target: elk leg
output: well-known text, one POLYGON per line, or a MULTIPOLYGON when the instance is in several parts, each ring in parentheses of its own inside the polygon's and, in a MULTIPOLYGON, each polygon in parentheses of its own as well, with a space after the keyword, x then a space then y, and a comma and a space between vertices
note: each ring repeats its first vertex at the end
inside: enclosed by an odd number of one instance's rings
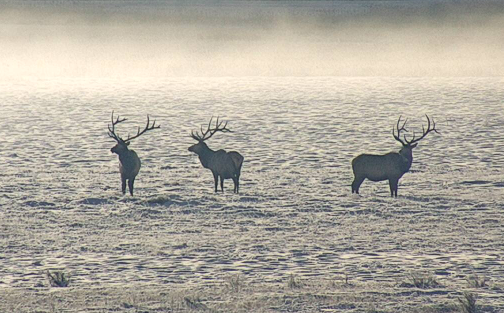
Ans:
POLYGON ((220 178, 221 191, 224 192, 224 188, 223 190, 224 186, 224 179, 221 175, 220 178))
POLYGON ((121 177, 122 184, 121 189, 122 187, 122 193, 125 194, 126 190, 126 178, 121 177))
POLYGON ((391 195, 391 197, 394 197, 394 193, 396 198, 397 197, 398 183, 398 179, 389 179, 389 183, 391 195))
POLYGON ((130 178, 128 181, 128 185, 131 197, 132 195, 133 197, 134 184, 135 178, 130 178))
POLYGON ((237 193, 239 192, 239 176, 237 176, 233 178, 234 186, 234 192, 237 193))
POLYGON ((352 183, 352 193, 354 193, 359 194, 359 190, 360 186, 364 180, 366 178, 359 178, 355 177, 353 182, 352 183))
POLYGON ((215 192, 218 192, 218 175, 215 173, 213 173, 214 178, 215 192))

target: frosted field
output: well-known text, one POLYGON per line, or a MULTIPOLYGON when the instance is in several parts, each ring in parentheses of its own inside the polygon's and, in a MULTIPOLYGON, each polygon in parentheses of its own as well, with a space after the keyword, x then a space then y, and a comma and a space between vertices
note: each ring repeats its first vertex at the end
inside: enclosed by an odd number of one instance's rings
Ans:
POLYGON ((504 80, 499 78, 409 79, 355 78, 241 78, 187 79, 89 80, 32 80, 0 82, 0 312, 462 312, 457 300, 465 290, 477 295, 478 312, 504 312, 504 80), (351 194, 351 159, 359 154, 398 151, 400 147, 390 133, 399 116, 408 117, 410 132, 426 124, 424 113, 435 118, 440 135, 430 133, 414 151, 413 169, 399 181, 399 199, 389 198, 388 182, 363 182, 360 196, 351 194), (226 181, 224 194, 213 192, 213 177, 186 148, 196 142, 188 136, 213 115, 228 120, 232 133, 218 133, 207 142, 212 149, 238 150, 245 158, 239 195, 232 194, 232 180, 226 181), (118 134, 125 136, 144 124, 148 113, 163 127, 144 135, 130 144, 142 159, 142 168, 135 183, 135 197, 121 195, 117 156, 109 152, 115 142, 106 135, 111 110, 130 120, 117 126, 118 134), (51 288, 45 273, 49 270, 72 274, 69 288, 51 288), (411 285, 412 276, 433 278, 438 283, 421 289, 411 285), (488 279, 482 288, 474 286, 474 280, 488 279))

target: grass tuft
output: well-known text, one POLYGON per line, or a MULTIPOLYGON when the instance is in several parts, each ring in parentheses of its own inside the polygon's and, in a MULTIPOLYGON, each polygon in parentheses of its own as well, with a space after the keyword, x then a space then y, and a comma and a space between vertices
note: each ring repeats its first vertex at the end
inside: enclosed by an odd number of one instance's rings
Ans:
POLYGON ((407 287, 411 288, 414 287, 424 289, 438 287, 442 285, 436 280, 434 276, 430 274, 414 273, 410 273, 408 276, 406 281, 400 284, 401 287, 407 287))
POLYGON ((292 289, 301 288, 302 286, 301 282, 297 279, 296 278, 292 273, 289 277, 287 284, 288 287, 292 289))
POLYGON ((349 282, 349 278, 348 274, 345 273, 344 282, 345 280, 344 285, 348 286, 352 284, 349 282))
POLYGON ((240 292, 242 290, 243 286, 243 281, 240 276, 241 275, 237 274, 231 276, 226 279, 227 284, 227 288, 232 291, 236 292, 240 292))
POLYGON ((473 274, 475 275, 471 275, 466 278, 467 281, 469 286, 475 288, 482 288, 487 286, 488 278, 486 277, 481 277, 477 274, 473 274))
POLYGON ((458 298, 462 312, 465 313, 476 313, 477 311, 476 303, 477 297, 473 293, 469 292, 464 292, 463 294, 464 298, 458 298))
POLYGON ((187 308, 188 308, 192 310, 198 310, 211 311, 210 308, 207 307, 198 296, 187 296, 183 298, 183 301, 187 308))
POLYGON ((70 275, 66 274, 65 272, 59 271, 52 271, 54 272, 47 271, 47 277, 51 286, 54 287, 68 287, 70 283, 70 275))

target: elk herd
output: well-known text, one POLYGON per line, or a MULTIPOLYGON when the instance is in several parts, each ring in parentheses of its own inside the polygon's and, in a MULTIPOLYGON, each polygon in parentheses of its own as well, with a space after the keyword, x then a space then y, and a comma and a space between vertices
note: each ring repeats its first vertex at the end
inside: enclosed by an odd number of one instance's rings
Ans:
MULTIPOLYGON (((412 152, 419 142, 432 132, 438 133, 435 122, 426 115, 427 121, 427 129, 422 124, 422 135, 416 139, 414 131, 410 141, 405 134, 407 119, 401 124, 401 115, 392 130, 392 134, 395 140, 401 143, 402 147, 399 152, 391 152, 382 155, 368 154, 362 154, 354 158, 351 163, 354 177, 351 187, 352 193, 359 194, 359 189, 364 180, 379 181, 388 180, 391 196, 397 197, 399 179, 410 170, 413 160, 412 152)), ((234 186, 233 193, 239 193, 239 180, 244 157, 236 151, 212 150, 205 142, 218 132, 232 132, 227 127, 227 122, 217 120, 213 125, 213 118, 211 118, 205 131, 202 126, 199 133, 192 131, 190 136, 198 142, 189 147, 188 151, 195 153, 198 157, 203 167, 211 170, 214 178, 214 190, 218 192, 219 177, 221 190, 224 192, 224 179, 232 179, 234 186)), ((115 129, 116 125, 127 120, 119 117, 115 118, 112 111, 111 122, 108 126, 108 135, 118 143, 111 148, 111 152, 117 154, 119 158, 119 168, 122 193, 126 194, 126 182, 130 193, 133 197, 134 183, 141 167, 140 159, 135 151, 128 148, 131 141, 139 137, 148 131, 161 128, 154 120, 151 124, 148 114, 146 126, 142 129, 138 126, 137 135, 123 139, 117 134, 115 129)))

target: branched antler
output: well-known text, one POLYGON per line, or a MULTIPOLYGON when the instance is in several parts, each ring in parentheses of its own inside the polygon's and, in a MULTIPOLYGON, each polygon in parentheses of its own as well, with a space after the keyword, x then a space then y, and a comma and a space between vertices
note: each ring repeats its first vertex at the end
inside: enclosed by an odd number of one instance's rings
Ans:
POLYGON ((130 137, 128 134, 128 138, 124 141, 120 136, 116 134, 115 129, 115 125, 116 125, 127 120, 126 118, 121 119, 119 116, 114 120, 114 113, 112 110, 111 122, 111 126, 109 123, 108 128, 109 132, 108 133, 109 137, 113 138, 114 139, 119 143, 127 143, 132 140, 137 138, 143 134, 147 131, 158 128, 160 128, 160 125, 155 125, 156 121, 154 120, 151 126, 150 122, 150 118, 148 114, 147 117, 147 123, 144 129, 141 131, 139 126, 136 136, 130 137))
POLYGON ((413 137, 411 141, 407 141, 407 144, 410 145, 414 144, 414 143, 418 142, 423 139, 426 135, 432 131, 439 134, 439 133, 435 127, 436 125, 434 119, 432 119, 432 129, 431 126, 431 121, 427 114, 426 116, 428 122, 427 129, 426 131, 423 124, 422 127, 422 129, 423 133, 421 137, 417 139, 415 139, 415 133, 413 133, 413 137))
POLYGON ((115 125, 116 125, 127 120, 126 118, 120 119, 120 117, 119 115, 115 121, 114 118, 114 111, 112 111, 111 120, 112 125, 108 124, 108 131, 109 129, 108 136, 112 138, 118 142, 124 142, 115 132, 115 125))
MULTIPOLYGON (((403 116, 400 116, 397 122, 397 123, 396 127, 393 127, 393 129, 392 133, 395 139, 400 142, 403 146, 406 146, 406 143, 400 139, 401 134, 399 133, 402 131, 408 132, 409 131, 405 128, 406 122, 407 124, 407 119, 406 119, 401 127, 398 125, 400 125, 401 117, 403 116), (395 130, 397 127, 397 137, 395 134, 395 130)), ((404 134, 404 139, 407 143, 406 137, 404 134)))
POLYGON ((407 132, 409 131, 405 128, 406 122, 407 124, 407 119, 406 119, 401 127, 400 128, 401 115, 399 118, 397 124, 393 129, 393 135, 396 140, 400 142, 404 146, 410 146, 418 142, 427 136, 427 134, 433 131, 439 134, 439 133, 435 127, 436 125, 434 119, 432 119, 432 129, 431 126, 431 119, 427 116, 429 115, 425 115, 428 121, 427 130, 425 128, 423 124, 422 127, 423 133, 421 137, 417 138, 415 138, 415 134, 413 131, 413 138, 409 141, 404 134, 403 137, 404 141, 400 139, 401 133, 399 132, 403 131, 407 132), (396 128, 397 130, 397 136, 395 133, 396 128))
POLYGON ((226 128, 226 127, 228 123, 227 120, 223 126, 221 125, 225 122, 219 120, 219 116, 217 119, 215 124, 215 128, 211 127, 212 123, 213 117, 212 117, 209 122, 206 130, 204 132, 203 127, 202 125, 200 129, 201 133, 201 136, 198 132, 194 133, 195 132, 191 131, 191 137, 196 140, 199 141, 203 141, 207 140, 213 136, 216 132, 230 132, 232 131, 226 128))
POLYGON ((141 131, 140 132, 140 127, 138 127, 138 130, 136 135, 132 137, 131 138, 128 134, 128 138, 124 141, 127 142, 128 142, 139 137, 147 131, 155 129, 160 128, 160 125, 155 126, 156 121, 154 120, 151 126, 150 123, 150 118, 148 114, 147 117, 147 122, 145 128, 141 131))

